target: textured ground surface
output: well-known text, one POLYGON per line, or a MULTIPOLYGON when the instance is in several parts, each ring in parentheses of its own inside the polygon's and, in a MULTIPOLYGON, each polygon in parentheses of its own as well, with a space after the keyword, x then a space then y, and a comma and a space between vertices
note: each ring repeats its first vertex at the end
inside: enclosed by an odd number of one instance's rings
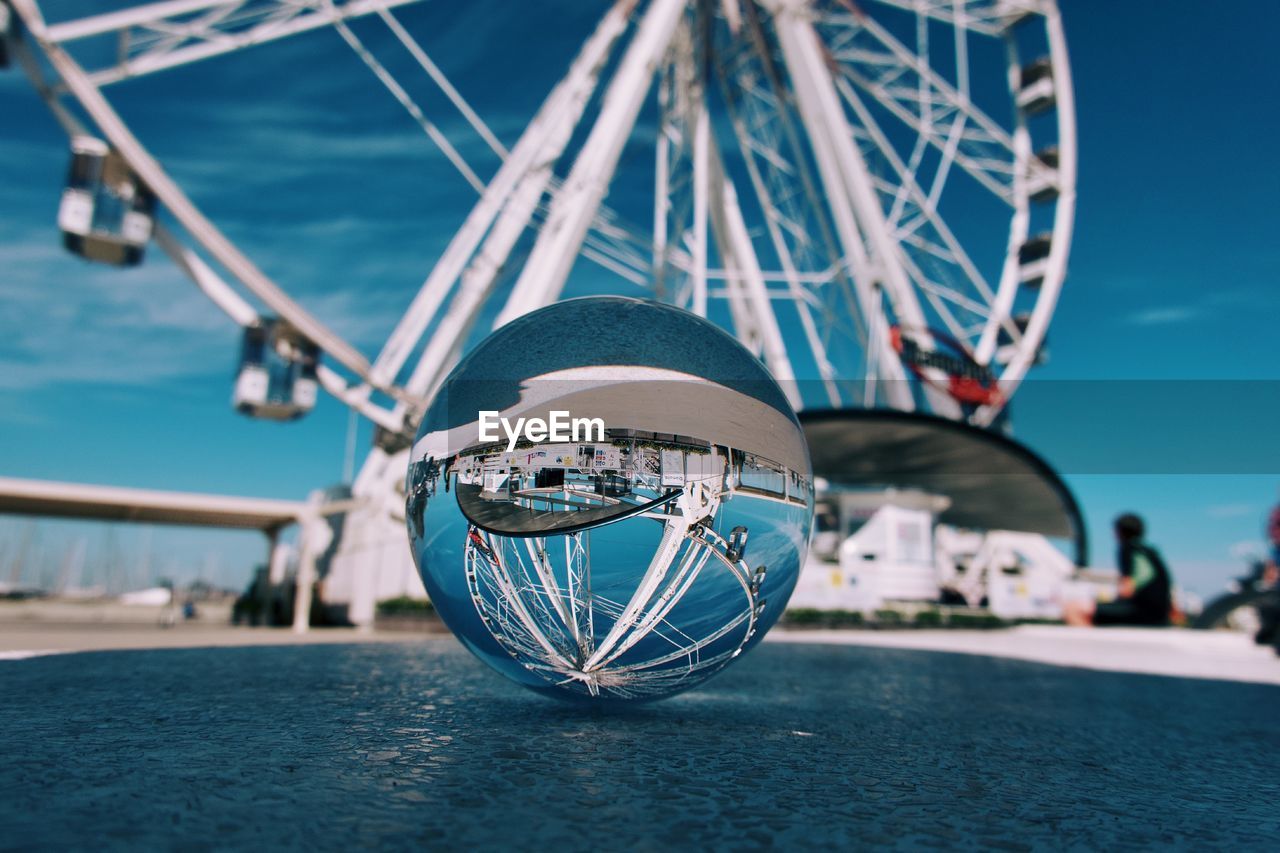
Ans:
POLYGON ((525 849, 723 849, 848 845, 1113 848, 1175 846, 1273 848, 1279 834, 1280 687, 1074 670, 1012 660, 895 649, 767 644, 699 691, 625 714, 592 714, 529 694, 479 666, 449 638, 414 643, 110 652, 46 657, 0 663, 0 848, 241 849, 264 846, 418 848, 517 845, 525 849))

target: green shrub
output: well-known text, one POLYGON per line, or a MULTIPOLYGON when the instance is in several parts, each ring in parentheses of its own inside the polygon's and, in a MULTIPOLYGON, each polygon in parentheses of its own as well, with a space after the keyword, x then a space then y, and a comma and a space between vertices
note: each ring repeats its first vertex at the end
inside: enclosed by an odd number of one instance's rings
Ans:
POLYGON ((1005 625, 1004 621, 993 614, 974 612, 970 613, 962 612, 951 613, 949 623, 952 627, 961 628, 986 629, 999 628, 1005 625))
POLYGON ((783 623, 788 625, 803 626, 812 626, 820 624, 824 621, 825 612, 812 608, 798 608, 787 610, 784 614, 783 623))
POLYGON ((924 610, 917 613, 914 620, 914 624, 918 627, 925 628, 932 628, 941 626, 942 622, 942 618, 941 613, 936 610, 924 610))
POLYGON ((904 620, 903 616, 899 611, 891 609, 880 609, 875 611, 876 622, 887 625, 898 625, 902 624, 904 620))
POLYGON ((401 596, 396 598, 389 599, 378 603, 377 608, 378 614, 384 616, 406 616, 413 615, 430 616, 434 615, 434 608, 431 602, 427 600, 412 598, 408 596, 401 596))
POLYGON ((809 628, 827 628, 831 629, 857 627, 864 625, 863 613, 856 611, 834 610, 823 610, 812 608, 797 608, 786 610, 782 622, 785 626, 809 628))
POLYGON ((842 610, 833 612, 836 627, 858 627, 863 625, 864 621, 863 613, 859 611, 847 611, 842 610))

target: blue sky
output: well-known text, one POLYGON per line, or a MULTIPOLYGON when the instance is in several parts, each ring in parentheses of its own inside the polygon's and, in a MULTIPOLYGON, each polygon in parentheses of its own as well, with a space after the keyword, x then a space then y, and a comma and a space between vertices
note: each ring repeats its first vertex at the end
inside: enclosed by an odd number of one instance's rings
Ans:
MULTIPOLYGON (((1145 4, 1064 2, 1080 130, 1079 206, 1069 279, 1050 334, 1052 358, 1015 403, 1015 434, 1062 468, 1089 516, 1095 565, 1111 566, 1108 520, 1123 509, 1142 511, 1182 582, 1209 594, 1243 565, 1235 553, 1260 540, 1263 514, 1277 499, 1280 465, 1269 428, 1279 416, 1275 332, 1280 310, 1273 208, 1280 182, 1268 156, 1277 130, 1265 87, 1274 74, 1269 41, 1280 13, 1267 4, 1233 4, 1206 21, 1202 4, 1175 0, 1153 15, 1145 4)), ((153 249, 144 267, 126 272, 87 265, 62 252, 53 222, 66 161, 64 138, 19 73, 0 76, 0 475, 295 498, 341 477, 347 413, 328 398, 304 421, 286 426, 243 419, 228 406, 238 332, 153 249)), ((213 220, 263 268, 319 316, 367 352, 375 352, 475 196, 332 33, 319 33, 124 85, 108 92, 132 127, 213 220)), ((537 14, 515 14, 516 4, 424 4, 401 15, 505 144, 511 145, 594 21, 594 4, 557 0, 537 14)), ((91 551, 152 549, 170 574, 209 573, 238 586, 262 551, 258 535, 156 529, 147 543, 136 529, 44 522, 38 543, 56 563, 69 540, 85 534, 91 551)), ((483 176, 498 162, 423 80, 413 91, 483 176)), ((0 519, 0 568, 25 528, 0 519)), ((46 3, 69 14, 104 3, 46 3)))

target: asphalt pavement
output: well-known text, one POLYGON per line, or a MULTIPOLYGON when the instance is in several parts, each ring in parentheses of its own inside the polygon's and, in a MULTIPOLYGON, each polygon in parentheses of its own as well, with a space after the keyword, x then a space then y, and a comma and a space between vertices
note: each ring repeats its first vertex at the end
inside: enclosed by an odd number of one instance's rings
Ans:
POLYGON ((1273 849, 1280 834, 1276 763, 1280 750, 1280 686, 1092 671, 969 654, 840 645, 765 644, 697 691, 622 712, 596 712, 533 695, 487 670, 449 637, 400 643, 96 652, 0 662, 0 849, 452 848, 716 850, 935 846, 984 849, 1206 847, 1273 849))

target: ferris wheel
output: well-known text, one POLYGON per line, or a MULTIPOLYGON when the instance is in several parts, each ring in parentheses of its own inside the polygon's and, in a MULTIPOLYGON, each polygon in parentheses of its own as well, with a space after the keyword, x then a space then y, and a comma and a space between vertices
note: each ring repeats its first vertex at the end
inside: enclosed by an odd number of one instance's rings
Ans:
POLYGON ((431 59, 399 9, 413 0, 164 0, 76 18, 45 18, 50 2, 1 0, 2 62, 23 68, 70 137, 72 165, 57 217, 67 249, 91 260, 124 266, 139 263, 152 241, 246 332, 232 400, 245 414, 283 420, 305 414, 322 388, 375 423, 378 446, 366 467, 390 470, 429 400, 472 341, 492 328, 576 292, 572 274, 580 259, 603 270, 618 292, 655 297, 721 323, 765 363, 797 407, 891 407, 992 425, 1030 369, 1044 359, 1046 334, 1064 278, 1074 215, 1076 156, 1073 96, 1062 26, 1054 0, 622 0, 601 6, 601 18, 517 139, 502 141, 462 94, 469 87, 431 59), (333 49, 350 49, 478 195, 380 352, 372 359, 343 339, 279 286, 198 207, 116 111, 137 80, 241 50, 247 62, 286 38, 324 29, 335 33, 333 49), (412 84, 393 72, 368 35, 371 25, 408 52, 422 78, 412 84), (460 132, 481 141, 501 165, 489 176, 469 162, 460 132), (432 115, 413 94, 425 79, 446 99, 450 116, 432 115), (647 191, 605 198, 622 173, 647 191))

